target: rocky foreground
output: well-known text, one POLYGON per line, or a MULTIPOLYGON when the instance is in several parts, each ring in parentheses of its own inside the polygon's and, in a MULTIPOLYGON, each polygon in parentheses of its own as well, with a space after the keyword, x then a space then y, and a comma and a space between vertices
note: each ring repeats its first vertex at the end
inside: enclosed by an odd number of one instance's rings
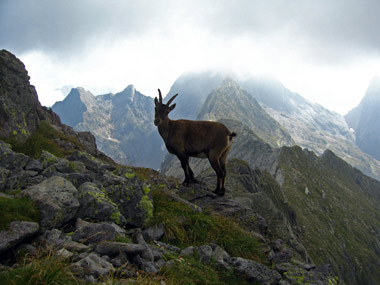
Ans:
POLYGON ((26 196, 35 203, 40 212, 39 222, 11 221, 9 228, 0 231, 1 268, 4 273, 20 266, 12 256, 13 253, 22 251, 30 256, 36 255, 41 248, 50 248, 56 255, 68 260, 70 270, 78 279, 93 282, 101 281, 117 273, 118 280, 134 280, 142 272, 153 278, 160 275, 162 270, 193 256, 201 263, 208 264, 212 263, 221 270, 230 270, 248 282, 275 284, 293 284, 301 280, 314 284, 326 284, 333 279, 328 265, 318 266, 308 263, 295 261, 291 250, 282 246, 281 240, 272 241, 266 237, 268 229, 262 217, 256 226, 258 232, 250 231, 249 234, 260 242, 265 255, 266 264, 237 256, 231 256, 220 244, 212 243, 180 247, 163 242, 171 225, 162 223, 154 224, 155 203, 152 197, 152 191, 161 191, 168 201, 182 204, 196 214, 206 209, 220 215, 242 212, 243 208, 229 198, 214 198, 206 185, 196 185, 192 187, 179 186, 176 180, 162 176, 152 170, 112 165, 98 159, 85 152, 76 151, 65 158, 60 158, 44 151, 38 160, 12 150, 8 144, 0 141, 0 186, 2 190, 1 199, 17 199, 26 196), (194 203, 180 197, 186 197, 194 203))

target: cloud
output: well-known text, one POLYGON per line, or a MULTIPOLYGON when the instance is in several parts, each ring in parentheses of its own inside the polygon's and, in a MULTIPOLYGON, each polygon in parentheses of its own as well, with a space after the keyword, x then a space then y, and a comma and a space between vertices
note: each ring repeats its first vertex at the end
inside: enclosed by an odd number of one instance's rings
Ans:
POLYGON ((379 52, 380 36, 377 30, 380 25, 380 18, 377 14, 380 9, 380 2, 376 0, 355 1, 357 0, 314 1, 294 0, 290 1, 272 0, 262 1, 248 0, 232 1, 226 0, 198 1, 136 1, 68 0, 64 1, 52 0, 2 0, 0 6, 0 42, 8 48, 20 52, 38 49, 49 51, 70 52, 84 50, 98 41, 116 41, 123 38, 143 36, 153 30, 164 35, 170 34, 179 26, 193 25, 207 31, 214 36, 227 39, 247 35, 254 42, 265 40, 288 47, 302 50, 305 54, 330 60, 341 55, 345 57, 348 53, 360 51, 379 52))
POLYGON ((0 4, 0 42, 8 48, 17 52, 24 52, 32 50, 43 50, 47 52, 67 52, 80 51, 92 45, 95 41, 104 39, 111 40, 141 33, 151 27, 157 16, 151 9, 155 8, 144 1, 132 1, 70 0, 61 1, 55 0, 22 0, 18 1, 8 0, 2 0, 0 4))
POLYGON ((59 97, 56 89, 66 85, 83 86, 96 93, 120 91, 129 84, 133 84, 146 95, 155 94, 157 88, 169 89, 171 84, 182 72, 206 69, 231 69, 236 72, 258 73, 262 72, 274 75, 287 87, 314 101, 336 110, 344 105, 337 102, 349 102, 348 97, 362 96, 372 76, 379 72, 380 58, 380 35, 377 30, 380 25, 380 1, 376 0, 322 0, 318 1, 298 0, 287 1, 279 0, 195 0, 191 1, 183 0, 64 0, 0 0, 0 48, 8 49, 24 61, 43 104, 50 105, 59 97), (337 107, 327 106, 334 98, 337 107), (339 92, 348 95, 342 99, 338 99, 339 92))

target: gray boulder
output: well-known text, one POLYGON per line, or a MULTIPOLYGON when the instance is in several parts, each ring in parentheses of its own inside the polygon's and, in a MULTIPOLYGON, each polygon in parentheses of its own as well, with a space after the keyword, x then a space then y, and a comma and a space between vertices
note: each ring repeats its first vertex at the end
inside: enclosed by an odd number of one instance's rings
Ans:
POLYGON ((92 253, 87 256, 73 264, 73 272, 78 273, 83 276, 89 276, 87 275, 93 276, 96 278, 103 276, 109 276, 109 274, 115 271, 115 269, 112 264, 104 259, 103 259, 98 255, 94 253, 92 253))
POLYGON ((101 255, 107 255, 111 257, 114 257, 118 255, 123 252, 129 255, 140 254, 146 249, 146 245, 127 243, 106 241, 99 244, 96 248, 96 252, 100 254, 101 255))
POLYGON ((152 262, 154 259, 152 251, 144 239, 142 234, 142 230, 140 228, 136 228, 138 229, 135 229, 132 237, 133 238, 133 242, 140 245, 145 246, 145 248, 141 253, 140 255, 144 260, 152 262))
POLYGON ((40 211, 41 216, 40 221, 41 228, 44 230, 55 227, 60 228, 66 223, 74 217, 80 205, 78 200, 75 196, 77 189, 68 181, 61 177, 55 176, 45 180, 39 184, 30 187, 22 191, 22 195, 27 196, 36 204, 40 211))
POLYGON ((276 271, 270 269, 266 266, 262 264, 256 262, 252 260, 249 260, 238 257, 234 257, 229 259, 229 265, 233 268, 246 279, 250 282, 256 282, 262 284, 262 283, 277 284, 280 279, 281 281, 281 275, 276 271))
POLYGON ((196 248, 197 251, 199 256, 200 262, 205 263, 210 263, 211 259, 212 253, 213 252, 211 246, 207 245, 203 245, 196 248))
POLYGON ((90 182, 86 182, 78 189, 77 197, 80 203, 80 206, 77 213, 77 217, 83 219, 88 219, 100 222, 110 222, 112 221, 119 225, 124 226, 128 223, 125 218, 120 212, 118 205, 109 198, 106 192, 99 189, 95 184, 90 182))
POLYGON ((4 230, 0 231, 0 253, 18 244, 28 237, 32 236, 38 232, 39 228, 39 224, 34 222, 18 221, 14 221, 10 223, 10 230, 4 230))
POLYGON ((152 226, 147 228, 142 232, 144 239, 148 242, 156 241, 161 239, 165 233, 164 225, 161 223, 160 224, 152 226))
POLYGON ((13 152, 9 144, 5 143, 5 142, 0 140, 0 166, 1 168, 5 168, 13 172, 14 171, 19 171, 23 169, 26 166, 30 159, 29 157, 23 154, 19 153, 13 152))
POLYGON ((77 219, 76 226, 76 232, 72 236, 72 240, 78 242, 82 242, 86 244, 98 243, 104 241, 113 241, 116 236, 116 231, 114 227, 109 224, 104 222, 100 223, 92 223, 84 221, 80 219, 77 219))

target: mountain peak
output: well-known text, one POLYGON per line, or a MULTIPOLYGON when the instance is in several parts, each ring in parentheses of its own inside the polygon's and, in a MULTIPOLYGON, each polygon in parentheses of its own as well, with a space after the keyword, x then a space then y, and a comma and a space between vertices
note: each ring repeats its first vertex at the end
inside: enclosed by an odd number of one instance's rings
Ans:
POLYGON ((228 76, 224 78, 220 86, 221 87, 228 87, 241 88, 235 80, 231 77, 228 76))
POLYGON ((371 102, 375 100, 378 101, 380 101, 380 78, 379 76, 375 76, 371 81, 364 97, 362 101, 363 103, 367 101, 371 102))

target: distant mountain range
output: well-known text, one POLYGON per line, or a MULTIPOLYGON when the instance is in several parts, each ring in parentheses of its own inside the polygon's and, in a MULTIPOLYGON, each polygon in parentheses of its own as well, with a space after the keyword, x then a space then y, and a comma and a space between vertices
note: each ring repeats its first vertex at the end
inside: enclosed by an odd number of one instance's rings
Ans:
POLYGON ((156 169, 158 168, 164 156, 164 152, 162 140, 153 124, 154 116, 154 106, 152 98, 144 95, 135 90, 134 86, 130 85, 120 93, 95 96, 82 88, 74 88, 63 101, 55 103, 52 108, 61 118, 62 122, 73 127, 78 131, 91 131, 96 137, 98 148, 110 156, 118 162, 130 165, 150 167, 156 169))
POLYGON ((350 111, 345 117, 346 121, 353 130, 355 130, 356 138, 356 145, 360 147, 365 152, 380 161, 380 77, 375 77, 371 82, 364 97, 358 106, 350 111))
MULTIPOLYGON (((376 111, 370 112, 362 111, 363 115, 359 124, 359 110, 367 110, 367 104, 375 109, 376 104, 368 104, 366 98, 357 108, 344 117, 304 98, 298 94, 291 92, 275 79, 250 78, 243 81, 235 80, 221 73, 209 72, 184 74, 175 81, 164 101, 176 93, 180 93, 176 100, 177 105, 171 114, 171 118, 216 120, 221 118, 238 120, 250 127, 260 138, 274 147, 297 145, 311 150, 320 155, 328 148, 352 165, 372 177, 380 179, 380 163, 375 154, 379 128, 377 128, 376 111)), ((63 122, 80 131, 88 130, 93 132, 97 140, 99 149, 121 163, 150 167, 158 169, 165 155, 166 149, 153 124, 153 98, 140 94, 133 86, 129 86, 121 93, 95 96, 81 88, 72 89, 64 101, 57 103, 51 108, 61 117, 63 122)), ((380 94, 375 87, 370 87, 367 93, 376 98, 376 94, 380 94)))

